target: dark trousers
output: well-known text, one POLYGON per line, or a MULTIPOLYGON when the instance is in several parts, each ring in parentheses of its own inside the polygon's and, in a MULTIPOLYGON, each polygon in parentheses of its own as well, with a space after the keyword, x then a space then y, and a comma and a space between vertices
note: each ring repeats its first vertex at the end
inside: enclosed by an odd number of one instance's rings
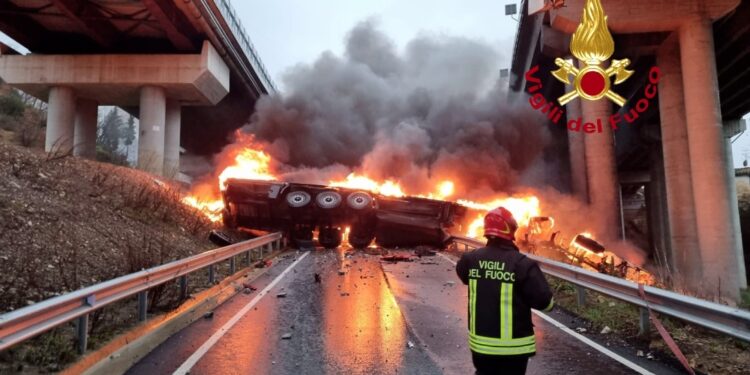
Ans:
POLYGON ((528 362, 528 356, 505 356, 485 355, 472 352, 473 363, 476 369, 476 375, 515 375, 521 375, 525 374, 528 362))

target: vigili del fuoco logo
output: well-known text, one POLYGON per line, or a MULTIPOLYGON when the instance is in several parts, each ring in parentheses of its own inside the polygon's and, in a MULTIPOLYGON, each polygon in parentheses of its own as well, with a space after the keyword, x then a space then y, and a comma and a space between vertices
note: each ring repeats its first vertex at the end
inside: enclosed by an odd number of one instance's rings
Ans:
POLYGON ((582 124, 582 118, 568 119, 567 128, 572 131, 582 131, 586 133, 601 133, 605 122, 615 131, 622 122, 632 123, 638 119, 640 115, 648 109, 650 102, 656 95, 660 72, 658 67, 652 67, 648 76, 648 83, 644 89, 643 96, 632 108, 626 106, 626 100, 613 89, 612 78, 615 86, 627 80, 635 72, 627 69, 631 62, 626 58, 619 60, 613 59, 607 68, 605 63, 614 54, 614 41, 607 25, 607 17, 599 0, 586 0, 581 21, 571 38, 570 51, 579 61, 578 68, 573 59, 555 58, 555 64, 560 68, 550 74, 559 81, 572 86, 572 90, 557 98, 556 102, 547 100, 539 91, 542 87, 541 80, 534 75, 540 70, 538 64, 527 71, 525 77, 529 85, 527 90, 531 96, 528 101, 534 109, 542 112, 553 122, 558 124, 564 113, 563 106, 578 98, 591 101, 600 100, 609 100, 626 110, 621 113, 614 113, 607 119, 597 118, 595 123, 589 122, 582 124))

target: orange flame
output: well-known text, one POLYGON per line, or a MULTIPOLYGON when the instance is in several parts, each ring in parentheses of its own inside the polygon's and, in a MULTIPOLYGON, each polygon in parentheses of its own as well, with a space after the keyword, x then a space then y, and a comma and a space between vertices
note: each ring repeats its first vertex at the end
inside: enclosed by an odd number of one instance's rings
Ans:
POLYGON ((343 180, 335 181, 330 181, 328 185, 335 187, 341 187, 364 190, 379 194, 386 196, 401 197, 406 195, 400 185, 396 182, 391 180, 387 180, 381 183, 363 175, 359 175, 355 173, 351 173, 343 180))
POLYGON ((499 198, 485 202, 476 202, 468 200, 459 199, 457 203, 481 212, 467 227, 466 236, 474 238, 479 238, 483 236, 484 222, 484 214, 489 211, 500 206, 504 207, 510 211, 520 226, 523 227, 527 226, 530 218, 535 216, 539 216, 541 212, 539 199, 535 196, 529 195, 527 196, 519 196, 499 198))

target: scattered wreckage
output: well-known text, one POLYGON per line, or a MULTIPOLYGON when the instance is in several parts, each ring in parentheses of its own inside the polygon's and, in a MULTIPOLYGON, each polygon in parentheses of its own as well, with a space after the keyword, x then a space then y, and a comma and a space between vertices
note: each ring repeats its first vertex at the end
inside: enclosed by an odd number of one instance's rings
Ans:
POLYGON ((373 241, 382 247, 403 247, 425 245, 443 248, 450 241, 452 229, 456 229, 466 212, 466 208, 456 203, 416 197, 391 197, 355 189, 283 182, 236 179, 228 179, 223 194, 225 208, 222 214, 224 224, 230 228, 273 231, 282 230, 297 244, 310 244, 314 238, 314 230, 318 232, 317 242, 325 248, 335 248, 341 244, 345 231, 348 231, 348 243, 355 248, 367 248, 373 241))
MULTIPOLYGON (((314 232, 318 232, 317 241, 321 247, 336 248, 341 244, 346 233, 349 244, 354 248, 366 248, 373 243, 385 248, 418 248, 426 246, 441 249, 450 244, 452 235, 458 235, 469 208, 453 202, 416 197, 392 197, 356 189, 307 184, 239 179, 228 179, 223 193, 224 209, 222 213, 224 225, 232 229, 272 231, 284 231, 295 247, 314 247, 314 232)), ((555 229, 553 218, 545 216, 531 217, 518 242, 523 251, 537 254, 606 274, 631 279, 651 278, 649 274, 623 260, 586 234, 578 234, 569 242, 555 229)), ((384 261, 406 261, 396 256, 385 256, 384 261)))

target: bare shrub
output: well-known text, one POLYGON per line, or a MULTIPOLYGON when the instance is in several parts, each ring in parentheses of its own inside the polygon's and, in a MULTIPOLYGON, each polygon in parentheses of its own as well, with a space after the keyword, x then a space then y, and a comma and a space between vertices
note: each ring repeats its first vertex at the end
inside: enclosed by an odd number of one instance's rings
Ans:
POLYGON ((30 147, 42 144, 43 140, 43 129, 41 125, 41 116, 36 111, 26 110, 23 116, 19 119, 19 123, 16 136, 19 143, 25 147, 30 147))

